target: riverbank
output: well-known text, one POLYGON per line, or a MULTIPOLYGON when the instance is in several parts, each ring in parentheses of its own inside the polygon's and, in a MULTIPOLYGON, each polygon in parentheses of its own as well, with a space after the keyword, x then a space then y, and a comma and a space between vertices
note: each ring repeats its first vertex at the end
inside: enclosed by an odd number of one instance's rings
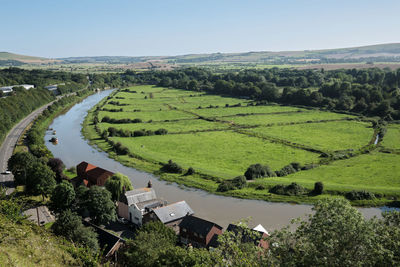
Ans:
MULTIPOLYGON (((311 204, 322 198, 343 198, 344 192, 336 191, 326 191, 324 194, 315 196, 304 195, 298 196, 292 196, 272 194, 268 192, 268 187, 260 191, 256 184, 248 183, 248 186, 239 190, 232 190, 225 192, 216 192, 220 181, 218 177, 204 174, 197 172, 191 175, 185 175, 161 172, 160 169, 163 165, 158 161, 138 156, 133 153, 129 153, 129 155, 118 155, 112 146, 100 136, 93 123, 96 109, 104 104, 105 98, 89 111, 83 123, 82 133, 92 146, 96 146, 98 149, 107 153, 109 157, 123 164, 123 165, 151 173, 165 181, 172 182, 185 186, 200 189, 216 195, 230 196, 243 199, 252 199, 276 202, 299 203, 311 204)), ((352 201, 352 205, 363 206, 383 206, 394 200, 382 197, 369 200, 364 200, 352 201)), ((312 191, 313 183, 305 187, 312 191)))

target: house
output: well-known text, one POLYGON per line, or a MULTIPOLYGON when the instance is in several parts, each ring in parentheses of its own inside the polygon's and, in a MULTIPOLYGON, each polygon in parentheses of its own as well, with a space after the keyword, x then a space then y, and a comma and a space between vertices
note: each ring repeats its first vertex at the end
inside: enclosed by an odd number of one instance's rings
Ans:
POLYGON ((98 242, 102 252, 103 252, 103 255, 106 259, 116 261, 117 259, 117 253, 119 249, 125 242, 125 240, 97 226, 88 221, 84 220, 82 221, 85 226, 91 227, 94 229, 98 236, 97 235, 98 242))
POLYGON ((13 86, 7 86, 3 87, 0 87, 0 90, 4 92, 2 93, 10 93, 14 90, 13 89, 12 90, 13 86))
POLYGON ((226 231, 230 231, 235 233, 236 235, 241 234, 242 236, 241 241, 244 243, 253 243, 259 247, 266 249, 268 249, 269 245, 269 243, 264 239, 270 235, 268 233, 262 225, 259 225, 252 229, 247 229, 250 230, 245 232, 243 228, 237 225, 231 224, 229 224, 227 229, 226 230, 226 231))
POLYGON ((192 215, 184 217, 179 225, 180 230, 179 233, 181 243, 187 245, 191 244, 194 247, 202 247, 207 248, 211 246, 216 246, 216 241, 218 236, 222 234, 222 227, 215 223, 196 217, 192 215))
POLYGON ((155 208, 143 216, 143 224, 152 221, 161 221, 165 225, 172 228, 178 235, 179 231, 179 225, 184 217, 188 215, 193 215, 194 213, 188 204, 184 201, 180 201, 172 204, 161 207, 155 208))
POLYGON ((76 166, 78 179, 86 186, 89 187, 93 185, 101 186, 105 186, 104 185, 107 179, 113 175, 114 173, 111 172, 96 166, 83 161, 76 166))
POLYGON ((166 201, 157 198, 155 192, 153 188, 151 188, 151 183, 149 183, 149 186, 145 188, 141 188, 128 191, 121 195, 120 199, 117 204, 118 204, 118 216, 122 217, 139 226, 142 225, 142 220, 144 215, 146 214, 152 209, 166 205, 166 201))

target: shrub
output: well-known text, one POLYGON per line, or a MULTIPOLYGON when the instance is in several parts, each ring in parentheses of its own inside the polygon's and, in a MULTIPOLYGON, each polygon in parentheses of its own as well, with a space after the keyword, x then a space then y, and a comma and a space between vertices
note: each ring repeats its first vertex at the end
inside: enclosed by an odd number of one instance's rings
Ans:
POLYGON ((345 197, 350 200, 363 200, 374 199, 375 197, 376 196, 372 193, 364 190, 362 191, 352 191, 345 194, 345 197))
POLYGON ((219 185, 217 189, 217 192, 224 192, 235 189, 235 188, 231 181, 229 180, 226 180, 222 181, 219 185))
POLYGON ((324 186, 322 182, 317 182, 314 184, 314 188, 312 192, 312 193, 316 195, 319 195, 323 193, 324 186))
POLYGON ((172 173, 182 173, 183 171, 182 167, 180 166, 176 163, 171 160, 169 160, 167 164, 164 165, 161 169, 162 171, 172 173))
POLYGON ((168 130, 163 128, 161 128, 155 131, 156 136, 157 135, 166 135, 168 132, 168 130))
POLYGON ((285 186, 286 185, 277 185, 273 187, 268 191, 271 193, 272 193, 280 195, 286 195, 291 196, 296 195, 294 196, 300 195, 305 193, 305 189, 301 186, 294 182, 289 185, 285 186))
POLYGON ((256 185, 258 186, 254 189, 257 190, 264 190, 267 188, 265 186, 260 184, 261 185, 256 185))
POLYGON ((250 166, 249 166, 244 175, 248 181, 249 180, 250 180, 263 177, 272 177, 276 176, 274 172, 266 165, 264 166, 260 164, 255 164, 250 166))
POLYGON ((281 169, 282 170, 276 172, 276 175, 280 177, 289 175, 290 174, 297 172, 297 170, 290 164, 285 166, 281 169))
POLYGON ((145 136, 146 135, 145 131, 141 130, 136 130, 138 131, 134 131, 133 134, 134 137, 145 136))
POLYGON ((244 176, 239 176, 235 177, 235 178, 231 180, 234 187, 238 189, 241 189, 245 187, 247 182, 246 177, 244 176))
POLYGON ((185 175, 193 175, 195 172, 195 170, 191 167, 190 166, 185 175))

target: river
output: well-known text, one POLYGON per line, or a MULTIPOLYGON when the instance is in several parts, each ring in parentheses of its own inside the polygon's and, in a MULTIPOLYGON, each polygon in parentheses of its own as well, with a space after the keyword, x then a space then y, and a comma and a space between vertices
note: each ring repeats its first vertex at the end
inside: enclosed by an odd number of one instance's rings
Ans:
MULTIPOLYGON (((251 218, 248 226, 254 226, 261 223, 268 231, 278 229, 290 223, 291 219, 299 217, 303 217, 307 214, 311 213, 311 205, 299 205, 283 203, 273 203, 264 201, 239 199, 214 195, 201 190, 186 188, 159 180, 154 175, 136 170, 136 169, 124 166, 115 160, 108 158, 106 153, 97 150, 88 144, 81 134, 81 125, 89 109, 90 109, 102 99, 110 94, 112 90, 107 90, 90 96, 70 109, 68 112, 56 118, 50 126, 57 132, 58 144, 54 145, 48 141, 52 135, 50 131, 45 137, 46 145, 55 157, 59 158, 64 162, 67 167, 75 166, 82 161, 85 161, 113 172, 119 172, 128 176, 135 188, 145 187, 150 179, 151 180, 157 196, 171 203, 182 200, 187 202, 199 217, 215 222, 226 228, 229 223, 238 221, 245 218, 251 218)), ((380 216, 381 210, 377 208, 359 208, 366 218, 370 218, 374 216, 380 216)))

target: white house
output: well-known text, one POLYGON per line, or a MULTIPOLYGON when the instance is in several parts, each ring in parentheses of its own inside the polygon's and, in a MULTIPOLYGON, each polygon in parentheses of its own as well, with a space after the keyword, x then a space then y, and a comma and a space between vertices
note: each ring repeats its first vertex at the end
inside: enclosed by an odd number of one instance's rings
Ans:
POLYGON ((159 207, 166 205, 166 202, 157 198, 155 192, 153 188, 146 187, 132 190, 127 192, 121 196, 121 198, 118 202, 118 215, 124 218, 137 225, 142 225, 142 220, 144 215, 154 208, 159 207))
POLYGON ((12 90, 13 86, 7 86, 3 87, 0 87, 0 90, 4 92, 2 93, 10 93, 14 90, 13 89, 12 90))
POLYGON ((34 85, 24 84, 20 84, 22 85, 16 85, 1 87, 0 90, 4 92, 2 93, 8 93, 12 92, 14 87, 22 87, 27 90, 32 89, 30 88, 34 88, 34 85))

